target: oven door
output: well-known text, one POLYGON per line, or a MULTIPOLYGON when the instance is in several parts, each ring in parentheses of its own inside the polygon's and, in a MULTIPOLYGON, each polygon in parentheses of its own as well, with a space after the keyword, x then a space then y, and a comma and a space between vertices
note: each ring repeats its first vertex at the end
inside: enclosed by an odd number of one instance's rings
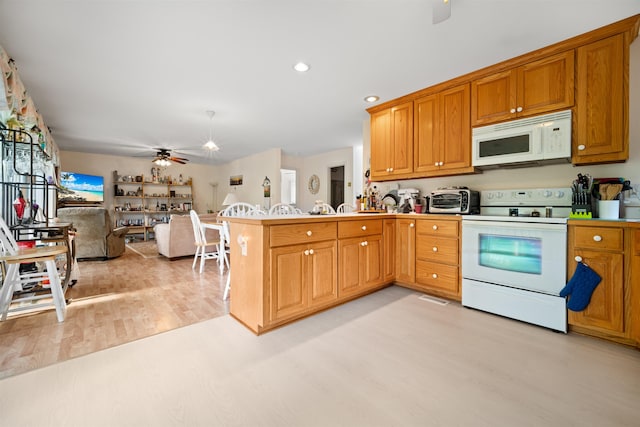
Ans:
POLYGON ((566 224, 533 223, 471 220, 462 220, 462 270, 463 278, 553 295, 558 295, 566 283, 566 239, 567 233, 566 224))

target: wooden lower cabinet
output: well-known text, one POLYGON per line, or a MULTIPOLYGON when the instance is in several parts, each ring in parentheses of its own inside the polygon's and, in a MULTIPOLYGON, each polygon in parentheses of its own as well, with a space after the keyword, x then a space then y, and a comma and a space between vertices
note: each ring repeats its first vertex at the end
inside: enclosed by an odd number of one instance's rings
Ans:
POLYGON ((427 292, 456 300, 461 300, 460 272, 460 223, 458 219, 433 218, 421 219, 416 222, 415 277, 416 285, 427 292))
POLYGON ((396 219, 385 219, 383 222, 383 271, 384 281, 387 283, 393 282, 396 272, 396 219))
POLYGON ((631 308, 630 289, 634 285, 628 270, 630 264, 627 252, 631 246, 629 240, 631 230, 627 230, 622 226, 618 226, 611 222, 601 221, 595 226, 592 222, 584 225, 570 225, 568 229, 568 279, 572 277, 577 265, 575 257, 580 256, 582 261, 597 273, 602 279, 593 292, 588 306, 581 312, 568 311, 568 323, 573 331, 601 337, 628 344, 634 344, 631 334, 631 308))
POLYGON ((416 242, 416 234, 415 229, 416 220, 412 218, 398 218, 396 222, 397 237, 396 238, 396 281, 406 284, 411 284, 415 283, 416 267, 416 260, 415 254, 416 242))
POLYGON ((383 250, 382 235, 372 235, 368 236, 343 239, 339 239, 338 248, 339 259, 338 268, 340 273, 338 294, 340 298, 347 297, 360 293, 380 285, 384 282, 383 270, 383 259, 384 255, 383 250))
POLYGON ((276 321, 297 316, 314 307, 332 302, 337 300, 337 248, 335 240, 323 242, 280 247, 271 249, 270 313, 270 321, 276 321))

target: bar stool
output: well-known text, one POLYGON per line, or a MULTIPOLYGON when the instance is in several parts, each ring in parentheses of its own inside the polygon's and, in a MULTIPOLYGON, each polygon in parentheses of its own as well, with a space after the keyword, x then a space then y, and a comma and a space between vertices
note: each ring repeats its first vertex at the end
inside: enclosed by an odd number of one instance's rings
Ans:
POLYGON ((54 306, 55 308, 58 322, 63 322, 66 311, 66 304, 56 264, 56 257, 67 254, 67 248, 63 246, 50 246, 30 248, 19 248, 4 219, 0 217, 0 242, 2 249, 0 260, 5 267, 4 276, 0 293, 0 320, 5 321, 9 312, 31 310, 36 308, 54 306), (20 263, 44 263, 45 271, 29 272, 20 272, 20 263), (36 292, 25 292, 25 284, 35 283, 40 285, 36 292), (50 292, 41 293, 48 287, 50 292), (10 308, 13 303, 16 307, 10 308), (16 292, 20 293, 14 298, 16 292), (46 301, 38 303, 41 299, 46 301))

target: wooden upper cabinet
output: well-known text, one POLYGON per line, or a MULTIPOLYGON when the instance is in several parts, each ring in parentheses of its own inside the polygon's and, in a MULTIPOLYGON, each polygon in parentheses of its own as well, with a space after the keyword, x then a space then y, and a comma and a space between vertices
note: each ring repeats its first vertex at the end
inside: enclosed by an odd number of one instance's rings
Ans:
POLYGON ((413 172, 413 102, 406 102, 371 115, 371 175, 373 179, 388 179, 413 172))
POLYGON ((577 84, 572 156, 572 164, 584 164, 623 161, 628 159, 628 91, 626 84, 628 77, 628 49, 625 45, 623 33, 577 48, 577 84))
POLYGON ((389 164, 391 156, 391 110, 387 109, 371 115, 371 136, 370 134, 371 142, 370 146, 371 152, 371 177, 383 177, 388 175, 389 164))
POLYGON ((574 49, 565 52, 535 61, 510 70, 504 71, 475 80, 471 85, 471 121, 473 126, 485 125, 515 118, 536 115, 551 111, 574 107, 574 49))
POLYGON ((450 173, 453 171, 468 172, 471 167, 470 98, 470 88, 468 83, 417 99, 414 103, 414 172, 425 172, 431 176, 450 173))

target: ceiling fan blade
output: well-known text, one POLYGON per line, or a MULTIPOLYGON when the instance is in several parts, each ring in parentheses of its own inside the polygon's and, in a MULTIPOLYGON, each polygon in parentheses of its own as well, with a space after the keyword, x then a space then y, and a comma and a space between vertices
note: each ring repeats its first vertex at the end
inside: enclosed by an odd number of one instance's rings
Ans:
POLYGON ((186 164, 186 162, 181 160, 179 160, 175 158, 170 158, 170 160, 176 163, 182 164, 186 164))
POLYGON ((451 16, 451 0, 432 0, 433 19, 432 23, 437 24, 446 20, 451 16))
POLYGON ((172 160, 176 159, 179 160, 185 161, 189 161, 190 160, 186 158, 176 157, 168 157, 172 160))

